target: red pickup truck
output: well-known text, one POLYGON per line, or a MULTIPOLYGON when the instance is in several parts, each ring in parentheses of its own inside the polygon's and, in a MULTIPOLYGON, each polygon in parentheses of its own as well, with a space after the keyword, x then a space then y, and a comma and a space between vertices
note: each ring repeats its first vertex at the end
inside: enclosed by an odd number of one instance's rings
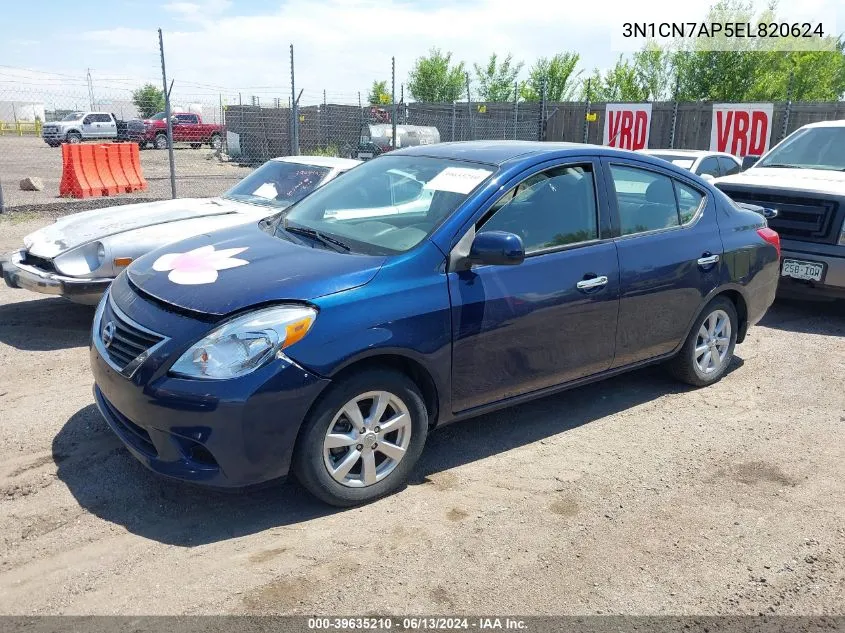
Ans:
MULTIPOLYGON (((174 143, 189 143, 192 148, 198 148, 205 144, 216 150, 222 146, 223 126, 216 124, 209 124, 203 123, 200 115, 195 113, 178 112, 172 114, 172 131, 174 143)), ((159 112, 149 119, 144 120, 144 133, 138 141, 141 146, 151 143, 156 149, 167 149, 167 126, 164 112, 159 112)))

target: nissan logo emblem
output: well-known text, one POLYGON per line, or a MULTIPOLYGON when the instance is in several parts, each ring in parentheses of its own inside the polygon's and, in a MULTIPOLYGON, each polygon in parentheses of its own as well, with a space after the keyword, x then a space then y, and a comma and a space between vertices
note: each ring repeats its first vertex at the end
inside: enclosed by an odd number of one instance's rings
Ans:
POLYGON ((102 330, 101 337, 104 347, 109 348, 113 341, 116 328, 114 322, 110 321, 106 323, 102 330))

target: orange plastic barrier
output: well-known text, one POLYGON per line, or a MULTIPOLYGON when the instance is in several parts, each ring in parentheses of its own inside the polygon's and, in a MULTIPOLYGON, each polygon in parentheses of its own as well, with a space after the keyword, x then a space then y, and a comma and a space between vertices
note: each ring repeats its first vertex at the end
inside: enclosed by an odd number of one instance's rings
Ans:
POLYGON ((109 196, 136 191, 147 191, 148 185, 142 174, 138 146, 133 143, 113 143, 97 145, 75 144, 64 143, 62 147, 63 170, 59 190, 60 196, 79 198, 109 196))

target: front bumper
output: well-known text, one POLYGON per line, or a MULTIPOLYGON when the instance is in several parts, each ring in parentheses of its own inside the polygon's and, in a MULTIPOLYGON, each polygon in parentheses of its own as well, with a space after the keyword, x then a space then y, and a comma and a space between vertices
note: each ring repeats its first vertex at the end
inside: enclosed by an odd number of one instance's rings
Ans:
POLYGON ((782 248, 782 259, 793 259, 824 264, 824 273, 821 281, 805 281, 781 276, 777 295, 784 297, 830 299, 845 299, 845 246, 817 245, 810 243, 799 243, 791 240, 782 248))
POLYGON ((136 296, 127 315, 135 321, 154 324, 157 330, 170 335, 166 342, 150 356, 129 379, 106 361, 107 352, 99 336, 102 309, 95 316, 90 358, 95 381, 94 392, 97 405, 110 427, 137 459, 149 469, 163 476, 215 487, 240 488, 280 478, 288 473, 298 432, 311 406, 329 381, 294 364, 279 360, 238 379, 219 381, 192 380, 168 375, 166 368, 197 336, 197 332, 214 327, 164 310, 136 296))
POLYGON ((86 279, 63 276, 57 273, 45 271, 23 263, 24 251, 16 251, 6 256, 0 257, 0 266, 5 283, 12 288, 24 289, 43 294, 64 297, 74 302, 89 305, 96 305, 104 292, 112 282, 111 278, 86 279))

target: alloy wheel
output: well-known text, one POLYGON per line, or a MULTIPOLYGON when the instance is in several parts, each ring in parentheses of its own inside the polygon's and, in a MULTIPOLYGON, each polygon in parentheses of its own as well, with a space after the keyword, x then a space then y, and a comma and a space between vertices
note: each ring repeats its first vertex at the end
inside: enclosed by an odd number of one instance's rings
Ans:
POLYGON ((695 363, 699 371, 704 375, 710 374, 719 370, 726 361, 730 347, 731 335, 731 321, 729 316, 724 310, 718 309, 709 314, 699 329, 694 350, 695 363))
POLYGON ((329 426, 323 442, 324 464, 333 479, 344 486, 357 488, 370 486, 388 477, 396 468, 405 455, 411 440, 411 416, 407 405, 397 395, 384 391, 374 391, 361 394, 348 401, 337 413, 329 426))

